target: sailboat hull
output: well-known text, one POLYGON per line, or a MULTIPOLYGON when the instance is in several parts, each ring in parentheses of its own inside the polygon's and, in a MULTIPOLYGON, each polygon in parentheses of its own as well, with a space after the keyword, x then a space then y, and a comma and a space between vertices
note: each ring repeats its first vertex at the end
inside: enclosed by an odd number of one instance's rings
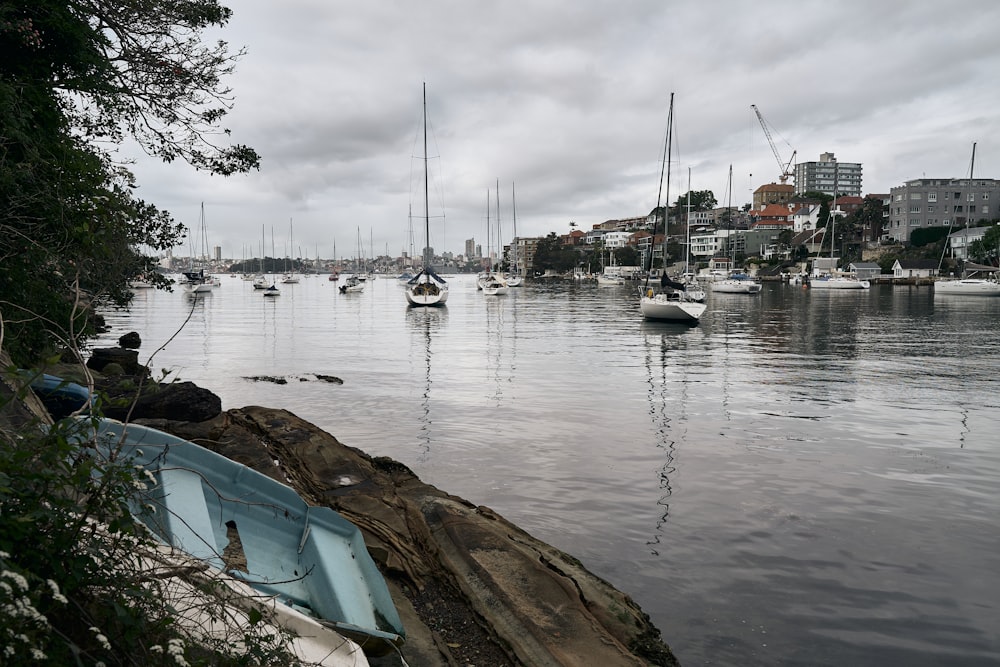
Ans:
POLYGON ((992 280, 982 279, 963 279, 961 280, 944 280, 936 281, 933 286, 934 294, 947 294, 992 297, 1000 297, 1000 282, 992 280))
POLYGON ((728 279, 711 283, 711 291, 718 293, 741 294, 756 294, 761 291, 762 286, 754 281, 750 280, 743 280, 728 279))
POLYGON ((644 319, 693 323, 698 321, 707 308, 706 304, 680 298, 675 294, 668 294, 663 293, 650 296, 642 296, 640 300, 640 309, 644 319))
POLYGON ((409 305, 419 307, 435 307, 444 305, 448 297, 448 292, 447 288, 439 288, 435 294, 432 290, 422 290, 421 288, 425 283, 406 289, 406 297, 409 305))
POLYGON ((822 278, 816 278, 810 279, 809 284, 812 289, 820 289, 857 290, 868 289, 870 286, 870 282, 866 280, 858 280, 853 278, 843 277, 826 277, 822 278))

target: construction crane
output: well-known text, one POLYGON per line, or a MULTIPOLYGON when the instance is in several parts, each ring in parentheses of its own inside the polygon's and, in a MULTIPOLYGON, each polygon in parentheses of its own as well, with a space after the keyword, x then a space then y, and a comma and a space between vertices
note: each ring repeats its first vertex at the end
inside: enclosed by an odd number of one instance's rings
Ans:
POLYGON ((791 157, 787 163, 783 162, 773 140, 772 135, 767 123, 760 112, 753 103, 751 107, 755 113, 758 119, 779 167, 781 173, 779 177, 781 184, 786 184, 789 177, 794 175, 790 169, 795 159, 797 151, 793 149, 791 157))

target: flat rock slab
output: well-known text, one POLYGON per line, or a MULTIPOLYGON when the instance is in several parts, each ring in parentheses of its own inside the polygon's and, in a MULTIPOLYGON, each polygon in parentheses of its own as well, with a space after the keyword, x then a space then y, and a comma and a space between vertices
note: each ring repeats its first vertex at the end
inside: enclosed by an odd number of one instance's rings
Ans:
POLYGON ((227 411, 204 423, 175 422, 159 419, 138 421, 193 441, 291 485, 306 501, 335 509, 362 529, 368 548, 386 577, 408 635, 401 653, 409 665, 602 665, 677 665, 676 659, 644 612, 630 598, 584 568, 576 559, 534 538, 488 508, 476 506, 420 481, 406 466, 387 458, 375 458, 339 442, 336 438, 287 411, 253 406, 227 411))

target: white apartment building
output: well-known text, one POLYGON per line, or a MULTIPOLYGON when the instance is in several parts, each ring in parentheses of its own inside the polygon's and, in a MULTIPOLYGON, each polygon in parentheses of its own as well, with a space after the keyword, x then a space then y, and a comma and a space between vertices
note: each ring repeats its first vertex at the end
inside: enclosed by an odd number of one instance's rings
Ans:
POLYGON ((627 244, 632 235, 632 232, 618 231, 605 232, 602 240, 605 248, 613 249, 624 248, 627 244))
POLYGON ((835 196, 843 195, 861 197, 862 189, 862 163, 853 163, 839 162, 833 153, 829 152, 820 155, 819 161, 797 163, 794 168, 795 194, 803 194, 807 192, 820 192, 835 196))

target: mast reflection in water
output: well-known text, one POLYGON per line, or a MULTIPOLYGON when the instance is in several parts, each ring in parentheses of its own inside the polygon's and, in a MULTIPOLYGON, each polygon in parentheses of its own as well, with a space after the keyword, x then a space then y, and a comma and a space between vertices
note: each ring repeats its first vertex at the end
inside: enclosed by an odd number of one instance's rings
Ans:
POLYGON ((432 358, 434 353, 432 349, 432 339, 438 335, 442 327, 447 323, 448 311, 442 308, 411 308, 406 311, 406 320, 412 334, 411 350, 414 359, 423 359, 424 363, 423 389, 420 416, 420 427, 418 435, 420 446, 416 460, 420 462, 426 461, 431 452, 433 437, 431 412, 432 358))

